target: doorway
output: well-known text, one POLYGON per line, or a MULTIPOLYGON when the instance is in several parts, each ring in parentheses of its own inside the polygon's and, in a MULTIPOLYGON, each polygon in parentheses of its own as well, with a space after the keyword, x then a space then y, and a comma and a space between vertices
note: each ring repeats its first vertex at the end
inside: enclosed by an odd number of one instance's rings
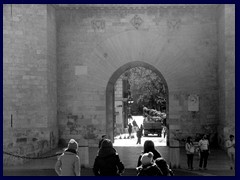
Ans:
MULTIPOLYGON (((165 113, 165 120, 164 125, 167 129, 168 125, 168 114, 169 110, 168 89, 167 83, 161 73, 154 66, 144 62, 139 61, 135 61, 126 64, 116 70, 111 77, 108 83, 106 90, 106 127, 108 138, 109 136, 116 146, 137 146, 136 128, 134 129, 132 134, 135 140, 129 137, 127 125, 135 120, 139 128, 143 122, 145 112, 143 112, 143 107, 148 109, 148 113, 153 110, 158 113, 159 112, 165 113), (164 89, 165 93, 165 107, 161 106, 162 105, 157 106, 152 103, 150 104, 146 102, 139 103, 139 96, 134 89, 135 87, 129 87, 128 76, 130 71, 140 70, 142 69, 146 69, 148 73, 153 74, 159 78, 164 89), (119 78, 122 85, 122 98, 116 92, 117 82, 119 82, 119 78), (122 117, 122 123, 120 122, 118 117, 122 117)), ((151 139, 159 146, 164 145, 162 146, 167 146, 167 134, 165 143, 159 141, 164 139, 160 137, 160 133, 152 131, 147 133, 143 129, 142 145, 145 139, 151 139)), ((145 99, 143 95, 142 93, 142 99, 145 99)), ((152 113, 151 116, 155 116, 152 113)))

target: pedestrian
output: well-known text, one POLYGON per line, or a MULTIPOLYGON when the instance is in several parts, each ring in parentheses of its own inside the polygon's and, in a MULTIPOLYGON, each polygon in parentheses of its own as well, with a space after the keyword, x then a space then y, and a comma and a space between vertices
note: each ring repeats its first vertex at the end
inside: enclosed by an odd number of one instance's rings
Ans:
POLYGON ((103 140, 101 147, 99 150, 94 162, 93 168, 93 172, 95 176, 120 176, 124 171, 124 166, 122 162, 121 162, 118 154, 116 151, 113 147, 111 140, 107 139, 103 140))
POLYGON ((192 138, 190 136, 188 137, 187 138, 187 142, 186 140, 185 148, 187 156, 187 162, 188 168, 189 170, 193 170, 193 160, 195 149, 194 145, 193 144, 192 138))
POLYGON ((132 123, 134 127, 138 127, 136 120, 134 119, 132 123))
POLYGON ((137 134, 137 143, 135 144, 141 144, 141 138, 143 134, 143 128, 142 123, 139 129, 138 127, 137 134))
POLYGON ((167 134, 167 127, 165 126, 163 126, 163 137, 165 138, 167 134))
POLYGON ((80 159, 77 153, 78 151, 78 143, 73 139, 71 139, 68 144, 68 147, 64 150, 63 154, 59 157, 55 165, 55 169, 56 173, 60 176, 80 176, 80 172, 81 168, 80 163, 80 159))
POLYGON ((229 137, 229 138, 226 142, 227 153, 230 161, 230 168, 231 170, 235 169, 235 144, 234 135, 231 134, 229 137))
POLYGON ((199 141, 198 146, 199 144, 200 155, 199 170, 202 170, 202 166, 204 170, 207 170, 207 162, 210 151, 209 146, 209 142, 207 138, 207 135, 204 135, 202 139, 199 141))
POLYGON ((135 169, 137 169, 137 176, 161 176, 163 175, 161 171, 158 167, 153 160, 153 153, 151 152, 147 153, 144 153, 141 158, 141 165, 135 169))
POLYGON ((168 164, 166 160, 162 157, 158 158, 155 160, 155 162, 158 167, 162 172, 163 176, 173 176, 174 174, 172 170, 170 169, 168 164))
POLYGON ((107 139, 105 138, 107 137, 105 133, 103 136, 102 134, 102 138, 99 142, 98 148, 100 149, 102 141, 105 139, 107 139))
POLYGON ((153 153, 153 160, 155 160, 160 157, 161 157, 161 155, 155 148, 153 141, 149 140, 147 140, 144 142, 143 151, 140 155, 138 159, 137 167, 141 166, 141 159, 143 154, 151 152, 153 153))
POLYGON ((132 129, 132 124, 130 123, 129 122, 128 127, 129 139, 131 139, 132 129))

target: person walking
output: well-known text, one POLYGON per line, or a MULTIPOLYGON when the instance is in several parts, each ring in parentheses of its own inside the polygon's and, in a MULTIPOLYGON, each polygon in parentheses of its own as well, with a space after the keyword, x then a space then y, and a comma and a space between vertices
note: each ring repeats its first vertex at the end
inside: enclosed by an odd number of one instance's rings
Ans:
POLYGON ((129 122, 128 127, 129 139, 131 139, 132 129, 132 124, 130 123, 129 122))
POLYGON ((143 126, 141 123, 141 125, 137 132, 137 143, 135 144, 141 144, 141 138, 143 134, 143 126))
POLYGON ((227 153, 230 161, 230 168, 231 170, 235 169, 235 144, 234 135, 231 134, 229 137, 229 138, 226 142, 227 153))
POLYGON ((185 146, 185 148, 187 156, 187 162, 188 168, 189 170, 193 170, 193 160, 195 149, 194 144, 193 146, 192 138, 189 136, 187 139, 185 146))
POLYGON ((55 165, 55 169, 56 173, 60 176, 80 176, 81 173, 80 172, 81 168, 80 159, 77 153, 78 151, 78 143, 73 139, 71 139, 68 144, 68 147, 64 150, 63 154, 59 157, 55 165))
POLYGON ((134 119, 132 122, 132 124, 134 127, 138 127, 136 120, 134 119))
POLYGON ((93 172, 95 176, 120 176, 124 171, 124 166, 122 162, 121 162, 118 154, 114 148, 113 147, 111 140, 107 139, 104 139, 102 143, 94 162, 93 168, 93 172))
POLYGON ((141 158, 141 165, 135 169, 137 169, 137 176, 162 176, 163 174, 161 170, 160 170, 153 160, 153 153, 151 152, 147 153, 144 153, 141 158))
POLYGON ((137 167, 141 166, 141 159, 143 154, 151 152, 153 153, 153 160, 155 160, 160 157, 161 157, 161 154, 155 149, 154 142, 150 140, 146 140, 143 147, 143 151, 140 155, 138 159, 137 166, 137 167))
POLYGON ((100 149, 102 141, 105 139, 106 139, 107 136, 105 135, 106 134, 102 135, 102 138, 99 142, 98 148, 100 149))
POLYGON ((200 155, 199 170, 202 170, 202 168, 205 170, 207 170, 207 162, 210 151, 209 146, 209 142, 207 138, 207 135, 204 135, 202 139, 199 141, 198 146, 199 144, 200 155))

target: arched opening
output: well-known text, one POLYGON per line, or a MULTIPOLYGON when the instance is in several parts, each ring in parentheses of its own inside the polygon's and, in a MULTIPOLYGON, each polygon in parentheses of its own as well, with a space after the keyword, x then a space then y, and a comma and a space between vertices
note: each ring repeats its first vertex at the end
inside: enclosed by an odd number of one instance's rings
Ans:
POLYGON ((133 68, 138 67, 142 67, 150 70, 153 72, 162 79, 162 81, 166 89, 166 95, 167 93, 166 100, 166 126, 168 127, 169 108, 168 87, 166 81, 163 76, 158 69, 151 65, 147 63, 139 61, 135 61, 126 64, 116 70, 111 77, 108 82, 106 90, 106 131, 109 138, 114 142, 114 130, 115 110, 115 104, 114 106, 115 100, 115 93, 114 95, 115 89, 115 84, 119 77, 125 72, 133 68))

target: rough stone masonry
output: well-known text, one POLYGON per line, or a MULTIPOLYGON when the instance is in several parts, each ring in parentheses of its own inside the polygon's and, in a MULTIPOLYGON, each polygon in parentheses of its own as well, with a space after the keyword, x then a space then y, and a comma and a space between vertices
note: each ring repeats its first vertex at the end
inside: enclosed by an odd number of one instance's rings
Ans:
MULTIPOLYGON (((209 134, 211 143, 223 147, 226 139, 230 133, 235 133, 235 5, 203 5, 186 5, 182 4, 172 5, 163 4, 155 5, 114 4, 110 5, 73 5, 15 4, 3 4, 3 139, 4 151, 26 156, 37 156, 57 147, 59 142, 63 143, 74 137, 81 145, 96 146, 101 135, 106 133, 113 139, 113 95, 113 84, 124 71, 132 67, 141 66, 154 70, 163 77, 168 88, 167 123, 169 127, 169 147, 173 146, 177 137, 180 141, 189 135, 194 136, 205 133, 209 134), (197 104, 199 111, 189 111, 189 97, 198 97, 197 104)), ((4 164, 15 164, 21 163, 25 161, 4 155, 4 164)))

